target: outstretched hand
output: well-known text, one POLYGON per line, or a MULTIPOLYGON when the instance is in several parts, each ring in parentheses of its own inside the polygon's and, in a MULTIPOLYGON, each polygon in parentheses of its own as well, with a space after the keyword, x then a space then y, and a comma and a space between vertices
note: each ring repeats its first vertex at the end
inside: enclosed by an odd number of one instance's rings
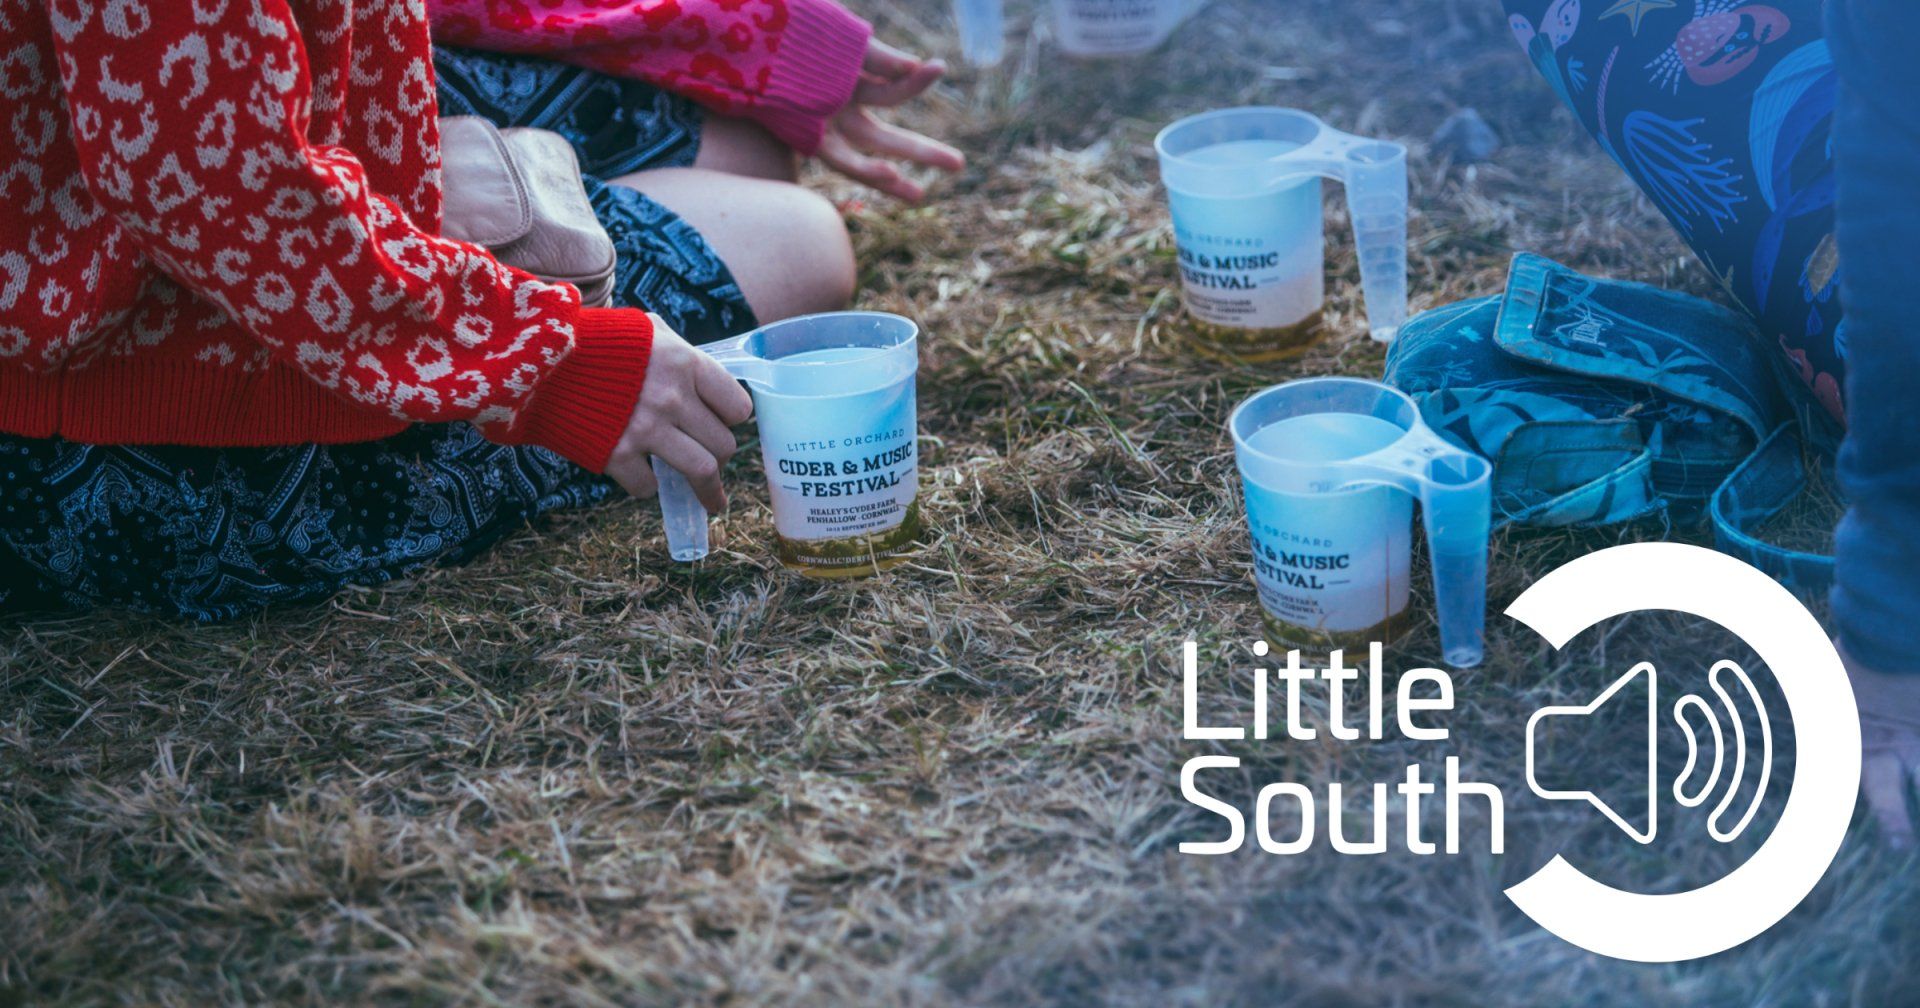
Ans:
POLYGON ((1920 786, 1920 675, 1891 675, 1868 670, 1842 652, 1859 708, 1865 750, 1862 774, 1862 791, 1884 835, 1897 847, 1910 847, 1915 841, 1915 823, 1909 808, 1909 798, 1920 786))
POLYGON ((876 118, 871 109, 896 107, 922 94, 946 72, 943 62, 923 60, 873 39, 864 58, 861 79, 850 102, 831 118, 817 153, 822 162, 835 171, 872 188, 913 204, 925 199, 925 187, 908 177, 896 162, 953 173, 964 167, 964 156, 951 146, 876 118))

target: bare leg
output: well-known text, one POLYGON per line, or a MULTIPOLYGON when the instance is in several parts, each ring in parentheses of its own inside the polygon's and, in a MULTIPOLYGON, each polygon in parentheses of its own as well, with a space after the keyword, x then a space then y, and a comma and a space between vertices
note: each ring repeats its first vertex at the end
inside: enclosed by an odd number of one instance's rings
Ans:
POLYGON ((803 314, 842 309, 851 299, 857 275, 850 240, 838 210, 823 197, 792 183, 723 173, 696 167, 645 171, 614 180, 614 184, 635 188, 679 215, 703 235, 732 272, 755 315, 764 323, 803 314))
POLYGON ((795 152, 758 124, 745 120, 708 114, 702 128, 700 148, 693 167, 735 175, 789 182, 798 181, 799 157, 795 152))

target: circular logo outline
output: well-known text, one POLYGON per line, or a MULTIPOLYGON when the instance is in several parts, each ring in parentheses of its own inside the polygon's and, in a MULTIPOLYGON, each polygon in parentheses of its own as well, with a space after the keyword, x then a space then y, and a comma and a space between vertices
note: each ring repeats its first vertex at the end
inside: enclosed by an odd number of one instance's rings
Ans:
POLYGON ((1797 907, 1824 875, 1844 841, 1857 801, 1862 759, 1858 712, 1849 680, 1831 640, 1809 610, 1784 587, 1755 567, 1713 550, 1676 543, 1637 543, 1609 548, 1572 561, 1534 582, 1505 612, 1558 648, 1598 622, 1637 611, 1680 611, 1716 623, 1743 639, 1769 667, 1779 684, 1796 731, 1796 769, 1781 815, 1769 836, 1746 862, 1715 882, 1681 893, 1649 894, 1621 890, 1591 878, 1559 855, 1504 892, 1524 914, 1555 935, 1586 950, 1619 959, 1651 963, 1685 961, 1728 950, 1764 932, 1797 907))

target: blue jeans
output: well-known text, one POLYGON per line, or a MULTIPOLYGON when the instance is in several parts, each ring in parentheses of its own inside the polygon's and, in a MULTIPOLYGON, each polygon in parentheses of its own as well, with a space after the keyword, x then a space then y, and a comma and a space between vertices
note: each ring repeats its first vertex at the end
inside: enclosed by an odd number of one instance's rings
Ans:
POLYGON ((1839 635, 1854 658, 1876 671, 1920 673, 1920 400, 1914 385, 1920 378, 1920 330, 1914 322, 1920 272, 1920 111, 1913 103, 1920 90, 1920 65, 1910 50, 1914 31, 1920 30, 1920 6, 1909 0, 1828 0, 1828 34, 1843 81, 1836 141, 1838 182, 1837 237, 1845 268, 1842 281, 1849 431, 1839 457, 1838 475, 1851 505, 1836 541, 1836 582, 1832 597, 1839 635))

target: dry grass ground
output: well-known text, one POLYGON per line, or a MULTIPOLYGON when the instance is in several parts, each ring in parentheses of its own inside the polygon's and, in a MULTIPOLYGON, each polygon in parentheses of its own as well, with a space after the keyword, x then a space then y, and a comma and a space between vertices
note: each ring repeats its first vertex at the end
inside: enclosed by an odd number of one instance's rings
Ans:
MULTIPOLYGON (((928 209, 855 208, 867 306, 916 316, 931 334, 922 364, 923 494, 932 531, 920 562, 876 580, 821 586, 777 569, 755 462, 735 465, 736 511, 715 526, 719 552, 697 568, 669 564, 651 505, 623 505, 546 522, 470 566, 206 629, 107 615, 0 629, 0 1003, 664 1004, 1895 1005, 1919 1001, 1920 895, 1913 862, 1880 851, 1861 825, 1821 887, 1790 919, 1742 949, 1680 967, 1631 966, 1587 955, 1531 926, 1498 893, 1561 849, 1601 876, 1653 889, 1716 877, 1739 859, 1681 821, 1682 853, 1637 849, 1586 809, 1521 801, 1520 726, 1539 704, 1582 700, 1641 657, 1688 669, 1712 639, 1656 620, 1591 635, 1559 655, 1496 615, 1487 665, 1462 675, 1448 743, 1246 744, 1243 778, 1217 788, 1243 805, 1265 780, 1396 780, 1408 762, 1461 754, 1471 775, 1508 785, 1507 851, 1443 857, 1180 856, 1177 841, 1215 836, 1217 823, 1179 799, 1177 767, 1202 747, 1179 740, 1178 646, 1194 635, 1213 666, 1246 663, 1257 614, 1222 419, 1250 390, 1299 373, 1377 373, 1380 353, 1360 332, 1352 255, 1333 209, 1331 340, 1296 366, 1225 369, 1184 352, 1170 234, 1155 193, 1148 140, 1172 116, 1244 101, 1302 105, 1341 125, 1414 143, 1417 308, 1498 290, 1509 251, 1531 247, 1593 271, 1703 290, 1708 281, 1532 77, 1489 0, 1221 0, 1162 53, 1125 64, 1069 65, 1024 30, 999 72, 962 75, 911 117, 972 151, 975 167, 928 209), (1426 151, 1423 138, 1445 113, 1470 104, 1508 140, 1494 163, 1462 169, 1426 151)), ((1497 542, 1494 606, 1561 561, 1651 528, 1611 534, 1513 533, 1497 542)), ((869 5, 888 36, 946 51, 947 23, 934 0, 869 5)), ((1251 706, 1248 685, 1210 678, 1207 703, 1222 719, 1251 706)), ((1561 755, 1589 765, 1625 744, 1610 725, 1561 755)), ((1400 665, 1435 660, 1426 625, 1395 651, 1400 665)))

